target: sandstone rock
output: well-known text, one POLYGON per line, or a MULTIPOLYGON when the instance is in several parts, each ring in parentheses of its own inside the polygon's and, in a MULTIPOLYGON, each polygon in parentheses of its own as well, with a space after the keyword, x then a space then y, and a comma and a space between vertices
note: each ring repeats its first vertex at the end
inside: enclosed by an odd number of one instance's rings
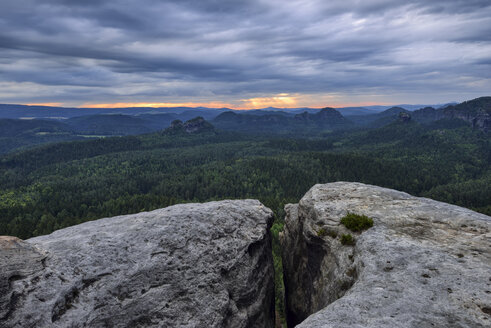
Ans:
POLYGON ((398 121, 400 122, 407 123, 411 121, 411 115, 408 113, 404 112, 400 112, 398 116, 398 121))
POLYGON ((448 118, 456 118, 464 120, 471 124, 473 128, 479 129, 487 133, 491 131, 491 97, 481 97, 472 100, 466 101, 457 105, 448 106, 442 109, 444 116, 448 118))
POLYGON ((181 120, 174 120, 169 127, 164 130, 164 134, 180 134, 185 133, 190 134, 197 133, 214 131, 213 125, 208 122, 202 117, 197 117, 183 123, 181 120))
POLYGON ((0 236, 0 324, 2 319, 8 317, 16 308, 19 297, 19 294, 13 291, 11 286, 16 280, 20 280, 24 277, 29 276, 36 276, 44 267, 44 263, 45 255, 30 244, 23 241, 15 237, 5 236, 0 236))
POLYGON ((206 203, 177 205, 155 211, 98 220, 56 231, 52 234, 23 241, 10 237, 0 238, 0 327, 273 327, 273 268, 269 230, 273 213, 256 200, 237 200, 206 203))
POLYGON ((470 210, 388 189, 356 183, 337 182, 313 187, 297 205, 288 205, 284 232, 281 237, 282 245, 287 308, 289 325, 300 327, 378 327, 491 327, 491 218, 470 210), (348 211, 373 218, 375 226, 361 233, 349 232, 339 221, 348 211), (341 245, 339 235, 350 233, 357 239, 354 246, 341 245))

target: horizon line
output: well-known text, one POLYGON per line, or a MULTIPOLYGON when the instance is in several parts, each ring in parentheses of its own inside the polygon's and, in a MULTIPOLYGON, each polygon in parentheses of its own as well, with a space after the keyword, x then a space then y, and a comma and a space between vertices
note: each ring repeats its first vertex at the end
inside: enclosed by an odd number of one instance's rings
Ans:
MULTIPOLYGON (((63 103, 27 103, 9 104, 5 103, 4 105, 10 105, 55 108, 80 109, 124 109, 147 108, 152 108, 156 109, 169 108, 219 109, 242 110, 261 110, 270 108, 285 109, 302 109, 345 108, 367 107, 378 106, 385 107, 407 105, 415 106, 416 105, 426 105, 428 104, 395 103, 391 104, 387 103, 376 103, 354 104, 335 105, 311 106, 277 106, 255 107, 249 107, 223 106, 227 104, 220 106, 213 106, 213 104, 199 103, 117 103, 95 104, 77 106, 67 106, 63 103)), ((446 103, 432 104, 433 105, 440 105, 448 103, 459 103, 451 101, 446 103)))

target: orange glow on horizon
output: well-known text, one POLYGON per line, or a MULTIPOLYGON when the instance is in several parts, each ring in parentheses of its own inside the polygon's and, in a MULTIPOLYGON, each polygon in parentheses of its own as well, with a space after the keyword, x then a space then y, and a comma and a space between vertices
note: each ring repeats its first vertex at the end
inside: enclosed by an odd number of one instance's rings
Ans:
POLYGON ((59 107, 63 105, 63 103, 57 102, 53 102, 49 103, 29 103, 24 105, 31 106, 40 106, 55 107, 59 107))
MULTIPOLYGON (((229 103, 217 101, 205 102, 157 102, 151 103, 147 102, 129 103, 122 102, 112 103, 86 103, 75 107, 82 108, 127 108, 138 107, 155 108, 178 107, 194 107, 217 108, 228 108, 236 110, 248 110, 265 108, 269 107, 284 108, 300 108, 304 107, 313 108, 321 108, 330 107, 334 108, 351 107, 359 107, 380 105, 385 106, 391 106, 391 104, 383 102, 349 102, 337 101, 334 97, 327 99, 313 95, 304 95, 283 93, 267 97, 257 97, 242 99, 229 103)), ((48 103, 30 103, 24 105, 33 106, 41 106, 62 107, 65 103, 55 102, 48 103)))

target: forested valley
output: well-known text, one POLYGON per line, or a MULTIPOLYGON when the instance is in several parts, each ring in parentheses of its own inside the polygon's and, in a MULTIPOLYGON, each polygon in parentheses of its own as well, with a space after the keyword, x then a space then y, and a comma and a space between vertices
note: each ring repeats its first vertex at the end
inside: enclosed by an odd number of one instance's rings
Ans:
POLYGON ((278 310, 283 308, 281 266, 279 251, 278 234, 283 228, 284 204, 297 202, 313 184, 337 181, 355 181, 387 187, 469 208, 491 216, 491 141, 489 134, 470 127, 457 120, 444 120, 425 125, 414 122, 395 121, 381 128, 333 132, 320 137, 302 138, 244 134, 216 130, 205 121, 206 128, 189 133, 182 129, 182 125, 155 133, 136 136, 114 137, 48 144, 3 155, 0 159, 0 235, 13 235, 24 239, 49 233, 57 229, 100 218, 151 210, 182 202, 201 202, 224 199, 255 198, 274 211, 275 219, 272 230, 275 259, 278 310))

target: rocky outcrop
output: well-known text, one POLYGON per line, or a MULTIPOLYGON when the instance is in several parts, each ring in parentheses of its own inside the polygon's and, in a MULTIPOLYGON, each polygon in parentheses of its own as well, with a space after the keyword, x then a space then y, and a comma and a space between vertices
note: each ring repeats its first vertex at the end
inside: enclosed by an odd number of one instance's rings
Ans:
POLYGON ((294 117, 295 120, 302 122, 312 122, 319 125, 345 125, 350 123, 342 114, 333 108, 326 107, 322 109, 316 113, 310 113, 307 111, 302 112, 304 113, 296 114, 294 117))
POLYGON ((184 123, 180 120, 174 120, 168 128, 164 130, 164 133, 169 134, 180 134, 184 133, 191 134, 214 131, 213 125, 208 122, 202 117, 197 117, 184 122, 184 123))
POLYGON ((471 124, 473 128, 481 130, 484 132, 489 132, 491 129, 491 114, 485 112, 471 113, 448 109, 444 111, 446 117, 460 119, 465 121, 471 124))
POLYGON ((143 213, 102 219, 59 230, 49 235, 23 241, 13 237, 0 237, 0 327, 9 327, 272 327, 274 323, 273 269, 269 228, 272 222, 272 212, 256 200, 239 200, 194 204, 185 204, 143 213))
POLYGON ((411 115, 414 119, 416 121, 420 123, 427 124, 445 118, 445 116, 443 112, 443 110, 430 107, 425 107, 420 109, 419 109, 412 112, 411 115))
POLYGON ((398 121, 404 123, 409 123, 411 120, 411 115, 408 113, 404 112, 400 112, 398 115, 398 121))
POLYGON ((448 118, 455 118, 463 120, 471 124, 473 128, 475 128, 488 133, 491 129, 491 97, 481 97, 455 105, 448 106, 442 109, 444 116, 448 118))
POLYGON ((388 189, 356 183, 337 182, 323 185, 315 185, 301 200, 298 204, 286 206, 285 232, 281 235, 288 319, 290 327, 334 327, 338 328, 349 327, 490 327, 491 320, 491 218, 470 210, 388 189), (339 220, 349 212, 372 217, 374 222, 373 227, 363 232, 350 232, 339 220), (355 245, 342 245, 341 234, 351 234, 355 239, 355 245))
POLYGON ((187 121, 183 124, 183 127, 186 133, 196 133, 206 131, 210 131, 214 130, 214 127, 209 123, 201 117, 197 117, 187 121))

